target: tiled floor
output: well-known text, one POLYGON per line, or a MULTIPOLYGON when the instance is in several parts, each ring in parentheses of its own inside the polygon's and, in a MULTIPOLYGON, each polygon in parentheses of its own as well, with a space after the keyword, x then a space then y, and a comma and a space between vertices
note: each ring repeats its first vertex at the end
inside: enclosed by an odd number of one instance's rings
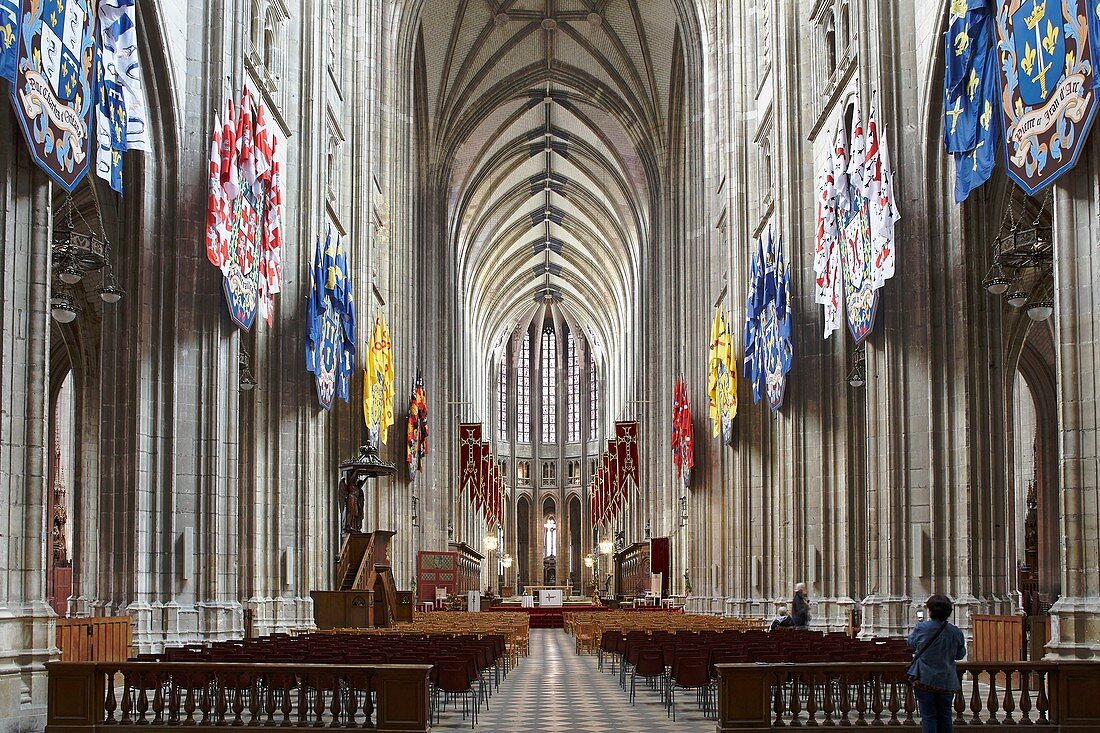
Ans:
MULTIPOLYGON (((651 731, 655 733, 713 733, 716 722, 706 719, 696 705, 694 693, 686 691, 677 696, 677 719, 675 723, 667 716, 658 691, 646 688, 639 679, 635 704, 630 706, 628 694, 619 687, 617 674, 598 670, 596 656, 576 656, 572 638, 559 629, 532 629, 530 633, 530 654, 509 675, 489 702, 489 709, 482 708, 475 731, 481 733, 515 731, 525 733, 642 733, 651 731)), ((463 720, 461 705, 456 713, 452 705, 442 716, 435 730, 471 730, 469 719, 463 720)))

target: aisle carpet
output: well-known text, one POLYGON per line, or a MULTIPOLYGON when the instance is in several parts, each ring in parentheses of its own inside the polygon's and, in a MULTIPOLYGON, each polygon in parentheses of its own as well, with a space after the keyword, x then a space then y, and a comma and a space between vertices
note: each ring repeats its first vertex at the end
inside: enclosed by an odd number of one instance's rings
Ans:
POLYGON ((564 627, 563 612, 598 612, 607 611, 607 607, 590 605, 575 605, 559 607, 546 607, 524 608, 513 605, 496 605, 486 610, 496 612, 527 613, 530 617, 528 626, 532 629, 560 629, 564 627))
MULTIPOLYGON (((572 638, 559 629, 532 629, 530 633, 530 653, 508 677, 490 700, 488 711, 483 707, 474 733, 530 732, 551 733, 643 733, 713 733, 716 722, 706 719, 696 706, 694 693, 682 691, 677 700, 677 723, 667 717, 658 691, 646 688, 639 679, 635 706, 630 706, 628 694, 618 686, 618 675, 598 671, 596 656, 576 656, 572 638)), ((432 730, 471 730, 469 719, 463 720, 460 706, 457 712, 450 707, 432 730)))

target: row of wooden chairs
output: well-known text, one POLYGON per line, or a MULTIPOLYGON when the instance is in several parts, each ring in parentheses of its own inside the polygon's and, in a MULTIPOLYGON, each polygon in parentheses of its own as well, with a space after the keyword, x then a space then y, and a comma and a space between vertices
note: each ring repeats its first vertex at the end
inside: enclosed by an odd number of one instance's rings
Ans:
MULTIPOLYGON (((717 683, 716 665, 726 663, 811 663, 818 662, 907 661, 911 654, 903 640, 888 639, 857 641, 842 633, 830 634, 783 629, 770 633, 759 630, 741 631, 717 630, 686 631, 654 630, 609 630, 603 631, 598 646, 599 657, 598 668, 603 670, 605 658, 610 658, 612 673, 618 672, 620 686, 626 691, 628 676, 630 700, 633 704, 638 676, 660 687, 662 700, 674 721, 676 689, 690 689, 696 692, 698 705, 708 717, 714 714, 717 683)), ((823 692, 827 680, 817 680, 823 692)))
MULTIPOLYGON (((369 670, 351 675, 352 684, 344 688, 338 677, 316 676, 294 670, 293 664, 318 664, 338 667, 389 664, 430 664, 431 712, 433 717, 452 700, 462 699, 464 717, 469 715, 474 726, 481 705, 485 705, 510 669, 506 640, 503 634, 382 634, 320 632, 291 637, 287 634, 166 649, 161 653, 139 655, 134 661, 233 663, 242 669, 221 676, 215 688, 229 690, 246 708, 268 698, 277 699, 280 706, 292 690, 300 690, 319 711, 325 695, 342 695, 344 708, 354 696, 360 709, 369 714, 377 681, 369 670), (286 664, 287 670, 250 673, 248 665, 286 664)), ((165 684, 165 676, 153 671, 127 672, 124 711, 135 708, 133 698, 153 688, 155 700, 164 698, 158 689, 165 684)), ((195 673, 174 673, 172 683, 182 683, 186 689, 203 688, 213 684, 211 676, 200 668, 195 673)))
POLYGON ((430 634, 455 635, 501 635, 505 638, 508 655, 513 666, 529 653, 529 620, 526 614, 499 614, 495 613, 448 611, 449 612, 415 613, 413 622, 401 624, 386 628, 338 629, 340 633, 355 633, 369 635, 395 635, 400 636, 430 634))
POLYGON ((574 636, 577 654, 594 654, 604 631, 615 630, 623 632, 636 631, 700 632, 705 631, 743 631, 762 630, 767 628, 767 620, 759 618, 728 618, 672 613, 665 611, 633 611, 627 612, 614 611, 599 613, 568 613, 564 615, 566 632, 574 636))
MULTIPOLYGON (((168 648, 162 655, 142 655, 141 661, 187 661, 249 663, 296 663, 341 665, 408 664, 432 664, 429 678, 431 685, 431 715, 435 720, 448 703, 462 701, 464 718, 469 717, 474 726, 482 704, 488 706, 490 698, 510 669, 506 638, 501 634, 414 633, 405 628, 402 633, 382 634, 358 630, 323 632, 298 636, 276 635, 247 640, 222 642, 200 647, 168 648)), ((374 680, 369 680, 369 690, 374 691, 374 680)), ((283 682, 284 689, 298 684, 283 682)), ((250 683, 242 682, 245 689, 250 683)))

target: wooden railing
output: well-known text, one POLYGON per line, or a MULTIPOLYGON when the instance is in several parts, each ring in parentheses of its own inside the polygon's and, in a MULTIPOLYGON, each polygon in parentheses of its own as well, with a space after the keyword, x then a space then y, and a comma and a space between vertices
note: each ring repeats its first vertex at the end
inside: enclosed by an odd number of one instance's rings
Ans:
MULTIPOLYGON (((785 727, 819 726, 874 727, 879 731, 912 730, 919 720, 915 697, 905 675, 906 665, 894 663, 834 663, 830 664, 719 664, 718 668, 719 732, 759 733, 785 727)), ((958 664, 963 688, 955 695, 955 724, 976 732, 1022 724, 1033 732, 1100 731, 1100 695, 1083 693, 1100 690, 1100 663, 991 663, 975 662, 958 664)))
POLYGON ((181 662, 67 663, 47 663, 49 677, 46 733, 104 733, 153 725, 168 729, 195 726, 226 728, 276 726, 287 732, 310 728, 367 728, 382 732, 429 732, 429 665, 339 665, 181 662))
POLYGON ((117 617, 73 618, 56 619, 56 643, 61 652, 61 661, 76 662, 101 661, 105 662, 124 661, 130 657, 132 635, 131 616, 117 617))

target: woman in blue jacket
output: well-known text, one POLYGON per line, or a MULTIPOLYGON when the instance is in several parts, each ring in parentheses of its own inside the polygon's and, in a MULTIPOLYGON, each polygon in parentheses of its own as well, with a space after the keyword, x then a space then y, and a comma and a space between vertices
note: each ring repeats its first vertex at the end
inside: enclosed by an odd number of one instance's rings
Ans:
POLYGON ((946 596, 937 594, 930 597, 926 603, 930 618, 917 624, 907 639, 908 645, 914 652, 914 660, 908 671, 911 676, 921 718, 923 733, 950 733, 953 729, 953 701, 956 693, 961 687, 955 663, 966 656, 965 638, 959 628, 948 622, 953 609, 953 602, 946 596))

